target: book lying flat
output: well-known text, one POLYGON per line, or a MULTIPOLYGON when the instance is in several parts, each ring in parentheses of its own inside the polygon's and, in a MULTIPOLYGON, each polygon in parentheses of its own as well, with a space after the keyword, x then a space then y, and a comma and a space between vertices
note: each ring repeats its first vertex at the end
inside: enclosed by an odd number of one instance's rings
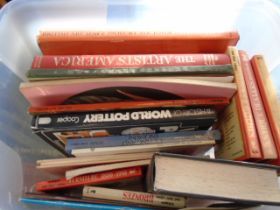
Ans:
POLYGON ((38 159, 36 168, 42 170, 55 174, 62 174, 67 170, 74 169, 82 167, 97 165, 104 164, 115 163, 129 161, 134 161, 138 160, 151 159, 154 153, 150 152, 146 152, 148 153, 126 154, 109 155, 99 156, 77 157, 66 158, 50 159, 43 160, 39 160, 38 159))
POLYGON ((109 200, 124 201, 131 203, 135 203, 144 204, 152 206, 167 207, 172 209, 177 208, 175 209, 187 207, 186 206, 186 200, 184 197, 155 194, 143 192, 129 191, 125 190, 111 189, 107 188, 99 187, 84 186, 83 191, 83 195, 84 197, 101 199, 109 200))
POLYGON ((21 83, 20 90, 25 97, 31 104, 33 106, 40 106, 64 104, 83 103, 94 103, 107 102, 130 101, 159 100, 189 99, 198 98, 221 97, 231 98, 236 91, 236 83, 227 83, 204 81, 190 80, 179 78, 172 78, 166 77, 162 78, 158 77, 136 77, 128 78, 124 77, 122 78, 98 78, 80 79, 58 80, 51 81, 29 82, 21 83))
POLYGON ((188 154, 191 154, 197 150, 202 151, 202 147, 204 151, 210 150, 209 149, 216 144, 216 142, 214 138, 211 139, 203 137, 201 138, 196 138, 190 139, 186 138, 179 141, 167 142, 163 142, 151 144, 120 146, 109 147, 97 148, 74 149, 72 149, 71 154, 77 157, 86 156, 97 156, 102 155, 119 154, 148 152, 169 151, 179 150, 184 151, 188 154))
POLYGON ((86 185, 93 185, 107 183, 113 183, 123 181, 125 180, 138 178, 142 176, 142 171, 141 167, 137 166, 139 167, 134 167, 122 169, 118 169, 110 171, 102 172, 79 176, 72 179, 67 180, 64 178, 60 178, 60 179, 37 182, 35 186, 36 187, 36 191, 46 191, 70 188, 86 185))
POLYGON ((99 172, 112 170, 117 169, 132 167, 141 166, 146 166, 150 164, 150 160, 149 159, 147 160, 143 160, 126 162, 110 164, 95 166, 80 168, 66 171, 65 175, 66 179, 70 179, 74 177, 86 174, 95 173, 99 172))
POLYGON ((28 112, 33 115, 52 114, 59 113, 80 112, 97 111, 101 111, 129 109, 153 108, 168 107, 178 107, 182 106, 189 107, 193 106, 200 107, 205 106, 214 107, 218 111, 222 109, 229 104, 229 99, 225 98, 206 98, 202 99, 198 97, 197 99, 193 99, 171 100, 165 100, 135 101, 119 102, 111 103, 107 103, 83 104, 79 104, 57 105, 49 106, 33 107, 33 106, 29 108, 28 112))
POLYGON ((237 162, 226 160, 208 159, 190 156, 160 153, 155 154, 149 167, 148 174, 147 184, 149 191, 178 195, 185 195, 191 197, 214 199, 239 202, 245 202, 255 204, 280 205, 280 190, 277 173, 280 168, 268 165, 252 163, 237 162))
POLYGON ((37 37, 37 41, 41 50, 44 55, 77 55, 112 54, 149 54, 153 53, 157 54, 188 53, 224 53, 228 46, 236 45, 239 39, 239 35, 237 31, 232 31, 216 33, 193 33, 165 31, 41 31, 37 37))

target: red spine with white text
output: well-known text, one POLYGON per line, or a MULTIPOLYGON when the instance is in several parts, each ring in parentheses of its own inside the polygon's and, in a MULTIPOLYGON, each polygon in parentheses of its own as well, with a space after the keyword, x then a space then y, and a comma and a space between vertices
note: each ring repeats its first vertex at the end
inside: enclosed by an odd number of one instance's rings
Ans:
POLYGON ((126 179, 133 178, 141 177, 142 175, 142 171, 141 167, 130 167, 132 168, 127 168, 97 173, 79 176, 67 180, 66 178, 57 179, 57 180, 44 181, 36 183, 36 190, 39 191, 45 191, 61 189, 74 187, 91 184, 98 184, 111 182, 115 182, 126 179))
POLYGON ((189 66, 224 65, 231 64, 229 56, 226 54, 145 54, 140 55, 76 55, 46 56, 48 55, 40 56, 35 56, 32 65, 32 69, 87 69, 110 68, 133 68, 140 67, 138 68, 151 67, 176 66, 189 66))

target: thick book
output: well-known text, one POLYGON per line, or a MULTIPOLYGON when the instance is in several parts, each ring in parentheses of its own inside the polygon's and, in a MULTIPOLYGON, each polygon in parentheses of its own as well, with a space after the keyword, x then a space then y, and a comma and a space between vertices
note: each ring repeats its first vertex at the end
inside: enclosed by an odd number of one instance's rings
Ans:
POLYGON ((268 119, 271 129, 275 145, 277 150, 278 156, 277 161, 274 162, 278 165, 280 165, 280 111, 279 113, 280 107, 280 102, 279 102, 277 97, 277 93, 270 76, 264 57, 261 55, 255 55, 251 60, 251 62, 256 80, 258 85, 261 96, 268 119))
POLYGON ((233 66, 235 77, 235 81, 237 85, 237 92, 233 99, 231 103, 235 103, 236 107, 228 108, 224 115, 220 121, 224 141, 223 145, 219 147, 220 158, 226 158, 239 160, 256 159, 262 159, 263 157, 261 149, 253 115, 245 82, 243 75, 241 63, 237 48, 233 47, 229 47, 228 52, 231 58, 233 66), (240 148, 243 152, 239 153, 233 152, 235 150, 240 149, 232 145, 238 145, 239 147, 243 144, 244 149, 240 148), (234 134, 238 133, 238 137, 234 137, 233 132, 228 132, 235 130, 234 134), (240 132, 236 130, 240 128, 240 132), (231 124, 233 126, 228 126, 231 124), (239 125, 235 124, 238 123, 239 125))
POLYGON ((56 56, 58 55, 50 56, 44 55, 42 56, 36 55, 33 60, 31 68, 32 70, 41 69, 47 70, 56 69, 54 70, 65 69, 73 70, 82 69, 109 69, 132 68, 159 67, 178 66, 203 66, 222 65, 226 65, 231 64, 230 57, 226 54, 141 54, 135 55, 130 55, 66 55, 56 56))
POLYGON ((171 32, 125 31, 41 31, 37 38, 38 45, 44 55, 82 55, 105 54, 150 54, 197 53, 225 53, 228 46, 235 46, 239 39, 239 34, 235 31, 216 33, 197 33, 171 32))
POLYGON ((263 158, 266 159, 277 159, 277 152, 269 123, 260 92, 258 86, 249 58, 246 52, 244 51, 239 51, 243 73, 247 89, 251 107, 254 118, 254 120, 256 127, 260 144, 262 150, 263 158))
POLYGON ((219 111, 225 108, 229 103, 229 99, 225 98, 205 98, 201 99, 200 98, 196 99, 192 99, 172 100, 164 100, 138 101, 119 102, 111 103, 107 103, 85 104, 73 104, 63 105, 43 106, 37 107, 31 106, 28 110, 29 113, 33 115, 52 114, 58 113, 75 112, 100 111, 103 110, 109 110, 132 109, 148 108, 163 107, 179 107, 183 106, 185 107, 190 106, 188 107, 195 106, 206 106, 215 108, 215 110, 219 111))
POLYGON ((257 204, 280 205, 280 191, 277 173, 280 168, 264 164, 248 163, 235 161, 204 158, 202 158, 191 156, 162 153, 157 153, 154 156, 148 170, 147 177, 147 184, 149 191, 160 193, 210 199, 214 199, 238 202, 257 204), (174 177, 176 177, 176 181, 174 181, 174 177))
POLYGON ((97 137, 90 138, 72 139, 68 139, 66 143, 65 150, 71 153, 72 150, 81 149, 93 148, 112 147, 124 146, 141 145, 155 144, 168 143, 173 143, 187 141, 192 141, 213 140, 218 141, 222 138, 219 130, 198 130, 196 131, 185 131, 165 133, 151 133, 143 134, 125 135, 119 136, 97 137))
POLYGON ((93 185, 106 183, 117 182, 122 181, 128 179, 138 178, 142 176, 142 171, 141 167, 130 167, 132 168, 119 169, 108 171, 96 173, 75 177, 72 179, 68 179, 68 180, 64 178, 54 180, 42 181, 35 184, 36 191, 46 191, 70 188, 86 185, 93 185))
POLYGON ((20 84, 20 90, 22 93, 32 106, 40 106, 64 104, 76 104, 93 103, 108 102, 131 101, 166 100, 185 99, 222 97, 231 98, 236 91, 236 84, 232 83, 226 83, 205 81, 187 80, 178 78, 158 77, 135 77, 127 78, 99 78, 81 79, 61 80, 34 82, 26 82, 20 84))
POLYGON ((114 154, 99 156, 75 157, 63 158, 52 159, 38 160, 36 163, 36 168, 42 170, 46 171, 50 173, 62 175, 66 173, 64 172, 68 170, 96 165, 107 164, 124 162, 133 161, 143 160, 147 160, 152 158, 153 152, 148 152, 144 153, 136 153, 124 154, 120 154, 112 155, 114 154))
POLYGON ((186 207, 186 200, 184 197, 165 195, 148 193, 131 191, 124 190, 112 189, 100 187, 84 186, 83 191, 83 195, 84 197, 101 199, 110 200, 117 200, 128 202, 143 204, 154 206, 173 208, 182 208, 186 207))
POLYGON ((117 169, 121 169, 126 168, 140 166, 146 166, 150 164, 150 159, 145 159, 147 160, 141 160, 125 162, 115 163, 111 164, 107 164, 96 166, 91 166, 82 168, 74 169, 66 171, 65 176, 67 180, 71 179, 75 177, 87 174, 96 173, 100 172, 109 171, 117 169))

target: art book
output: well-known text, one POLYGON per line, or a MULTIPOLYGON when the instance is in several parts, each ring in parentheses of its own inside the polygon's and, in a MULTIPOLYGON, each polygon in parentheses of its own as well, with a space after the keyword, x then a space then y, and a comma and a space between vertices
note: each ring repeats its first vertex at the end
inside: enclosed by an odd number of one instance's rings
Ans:
POLYGON ((197 33, 171 32, 125 31, 41 31, 37 38, 38 45, 44 55, 81 55, 104 54, 149 54, 196 53, 225 53, 228 46, 235 46, 239 39, 239 34, 235 31, 216 33, 197 33))

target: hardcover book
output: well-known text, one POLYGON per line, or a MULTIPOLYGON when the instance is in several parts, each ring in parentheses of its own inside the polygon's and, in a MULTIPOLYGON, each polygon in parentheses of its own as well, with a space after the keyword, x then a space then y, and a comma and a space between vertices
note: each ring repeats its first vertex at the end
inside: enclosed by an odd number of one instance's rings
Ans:
POLYGON ((185 66, 167 67, 129 68, 107 69, 80 69, 76 70, 68 69, 48 70, 44 69, 34 70, 29 70, 26 75, 29 81, 51 80, 66 79, 91 78, 107 78, 111 77, 115 78, 120 77, 132 77, 153 76, 168 77, 186 79, 191 80, 208 81, 229 83, 233 81, 233 76, 231 75, 232 69, 232 65, 220 65, 218 66, 185 66))
POLYGON ((239 51, 243 73, 247 89, 251 107, 254 118, 254 120, 259 138, 263 156, 264 159, 277 159, 277 153, 270 126, 269 123, 260 92, 258 86, 249 58, 245 51, 239 51))
POLYGON ((158 77, 135 77, 127 78, 122 78, 99 78, 83 79, 61 80, 47 81, 27 83, 21 83, 20 90, 22 93, 32 106, 40 106, 64 104, 77 104, 92 103, 109 102, 132 101, 166 100, 187 99, 217 97, 231 98, 236 90, 236 85, 233 83, 226 83, 205 81, 187 80, 178 78, 158 77))
POLYGON ((225 53, 228 46, 235 46, 239 39, 239 34, 235 31, 220 33, 212 33, 194 34, 179 32, 159 32, 137 31, 41 31, 38 37, 37 41, 41 50, 44 55, 81 55, 104 54, 168 54, 179 53, 177 54, 186 53, 225 53))
POLYGON ((269 123, 270 123, 272 133, 275 145, 277 150, 278 156, 277 161, 275 161, 275 164, 280 165, 280 114, 279 109, 280 111, 280 104, 278 100, 276 90, 270 77, 270 75, 266 64, 263 56, 259 55, 255 55, 251 60, 252 65, 254 73, 259 89, 267 115, 269 123))
POLYGON ((187 76, 186 79, 208 80, 219 81, 223 78, 223 81, 227 81, 226 79, 233 74, 229 57, 225 54, 149 54, 147 55, 96 55, 68 56, 36 56, 33 61, 32 67, 26 74, 29 80, 45 80, 70 78, 99 77, 150 76, 187 76))
POLYGON ((280 191, 277 173, 280 168, 263 164, 249 163, 225 160, 202 158, 191 156, 160 153, 155 154, 149 167, 147 178, 148 189, 153 192, 178 195, 201 198, 240 202, 255 204, 280 205, 280 191), (176 181, 174 181, 174 177, 176 177, 176 181))
MULTIPOLYGON (((230 57, 226 54, 159 54, 117 55, 103 55, 66 55, 56 56, 58 55, 50 56, 45 55, 41 56, 35 56, 32 63, 31 70, 42 69, 46 70, 57 69, 66 69, 70 70, 85 69, 108 69, 131 68, 161 67, 176 66, 203 66, 222 65, 226 65, 231 64, 230 57)), ((233 74, 228 72, 225 74, 233 74)))

